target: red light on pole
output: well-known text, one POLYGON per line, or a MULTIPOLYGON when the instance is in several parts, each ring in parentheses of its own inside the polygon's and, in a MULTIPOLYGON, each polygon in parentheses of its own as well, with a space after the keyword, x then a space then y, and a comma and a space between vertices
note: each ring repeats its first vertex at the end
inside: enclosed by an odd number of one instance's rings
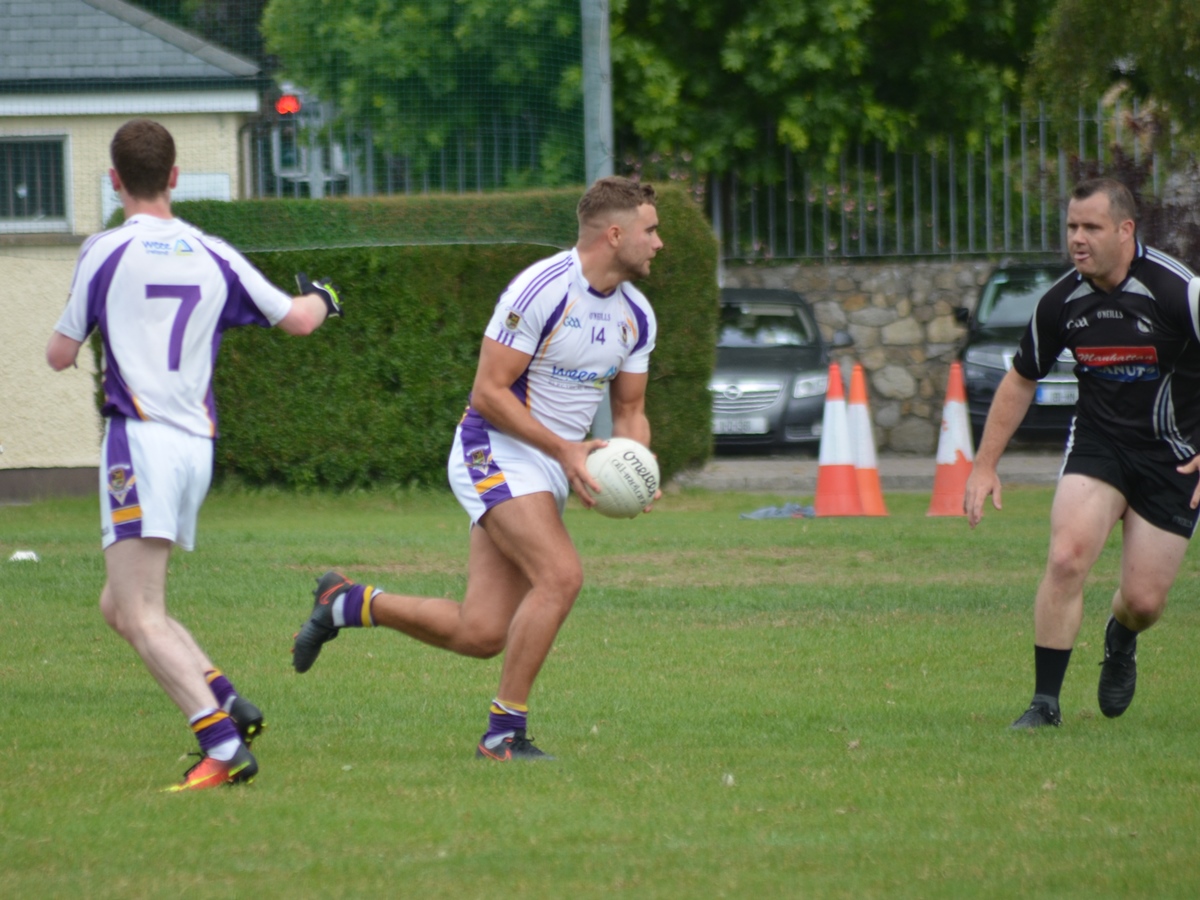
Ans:
POLYGON ((275 103, 276 112, 281 115, 294 114, 299 112, 301 108, 301 103, 299 98, 293 94, 282 94, 275 103))

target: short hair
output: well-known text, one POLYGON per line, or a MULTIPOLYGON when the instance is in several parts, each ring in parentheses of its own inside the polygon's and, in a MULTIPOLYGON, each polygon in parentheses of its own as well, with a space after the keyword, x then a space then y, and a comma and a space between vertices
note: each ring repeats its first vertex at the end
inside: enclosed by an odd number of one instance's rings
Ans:
POLYGON ((1125 220, 1137 221, 1137 205, 1132 193, 1126 185, 1115 179, 1107 177, 1098 177, 1083 181, 1076 185, 1071 194, 1073 200, 1085 200, 1098 193, 1103 193, 1109 198, 1110 212, 1114 222, 1118 225, 1125 220))
POLYGON ((133 119, 122 125, 115 134, 110 145, 110 157, 124 189, 130 196, 142 199, 153 199, 167 191, 176 156, 175 145, 171 134, 160 123, 147 119, 133 119))
POLYGON ((656 195, 653 186, 618 176, 609 176, 599 179, 585 192, 577 207, 577 215, 580 227, 595 224, 604 217, 615 212, 635 211, 642 205, 656 206, 656 195))

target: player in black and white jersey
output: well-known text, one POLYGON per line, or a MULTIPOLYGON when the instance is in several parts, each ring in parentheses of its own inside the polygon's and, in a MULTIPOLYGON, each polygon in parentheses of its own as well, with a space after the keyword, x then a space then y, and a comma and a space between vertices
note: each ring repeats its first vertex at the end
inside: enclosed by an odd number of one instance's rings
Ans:
POLYGON ((125 223, 90 238, 81 249, 67 304, 47 345, 47 360, 56 371, 74 365, 83 342, 95 330, 104 339, 104 435, 100 456, 101 531, 107 579, 99 603, 108 624, 131 644, 165 692, 187 717, 203 756, 171 790, 192 790, 251 780, 258 768, 247 746, 262 727, 262 712, 239 693, 166 606, 166 585, 171 548, 193 549, 198 512, 210 484, 217 421, 211 385, 222 332, 241 325, 275 326, 292 335, 308 335, 341 309, 335 288, 300 277, 302 295, 293 297, 275 287, 235 249, 171 214, 171 192, 178 178, 173 137, 160 123, 138 118, 121 125, 112 141, 110 178, 123 203, 125 223))
POLYGON ((965 493, 964 508, 972 528, 982 519, 984 500, 990 494, 997 510, 1002 504, 996 464, 1034 397, 1037 380, 1047 374, 1064 347, 1074 354, 1080 394, 1051 511, 1051 537, 1048 562, 1035 599, 1035 686, 1032 704, 1013 724, 1014 729, 1062 724, 1058 697, 1083 616, 1083 584, 1117 522, 1123 521, 1121 571, 1105 633, 1105 651, 1098 688, 1099 709, 1108 717, 1120 716, 1130 705, 1136 685, 1136 636, 1159 620, 1197 521, 1200 498, 1197 427, 1200 423, 1200 280, 1182 263, 1137 241, 1134 198, 1122 183, 1104 178, 1082 182, 1073 190, 1068 209, 1068 248, 1076 271, 1063 277, 1042 296, 1009 372, 996 393, 965 493))
POLYGON ((650 445, 650 425, 644 410, 650 358, 658 330, 652 307, 632 282, 649 274, 652 261, 662 247, 653 187, 612 176, 590 186, 577 208, 579 228, 576 246, 532 265, 516 276, 498 300, 485 333, 469 405, 455 433, 447 467, 451 489, 472 520, 464 601, 386 593, 331 571, 319 579, 311 614, 295 637, 292 662, 297 672, 308 672, 326 643, 348 627, 384 626, 461 655, 486 658, 505 652, 497 694, 490 704, 487 729, 475 748, 477 757, 500 761, 546 758, 527 733, 528 699, 534 682, 583 583, 582 563, 561 518, 569 493, 574 492, 585 506, 592 506, 598 486, 585 468, 587 455, 605 441, 586 439, 606 384, 611 392, 613 435, 650 445))

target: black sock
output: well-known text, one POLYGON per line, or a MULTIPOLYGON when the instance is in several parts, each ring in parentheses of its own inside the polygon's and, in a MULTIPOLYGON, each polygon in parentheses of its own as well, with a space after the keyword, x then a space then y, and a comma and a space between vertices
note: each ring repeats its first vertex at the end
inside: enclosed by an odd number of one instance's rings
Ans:
POLYGON ((1059 650, 1035 645, 1035 694, 1058 699, 1072 651, 1071 649, 1059 650))
POLYGON ((1138 633, 1131 630, 1122 624, 1113 615, 1110 619, 1106 628, 1106 645, 1112 650, 1118 652, 1129 652, 1133 647, 1136 641, 1138 633))

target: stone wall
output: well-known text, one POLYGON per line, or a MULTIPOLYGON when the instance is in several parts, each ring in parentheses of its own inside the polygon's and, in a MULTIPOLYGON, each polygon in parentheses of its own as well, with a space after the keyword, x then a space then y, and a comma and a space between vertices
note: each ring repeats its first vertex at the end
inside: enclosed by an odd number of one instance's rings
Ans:
POLYGON ((834 352, 847 381, 854 361, 862 364, 866 373, 877 449, 896 452, 929 454, 936 451, 949 368, 966 333, 954 314, 955 307, 974 308, 979 289, 995 265, 986 261, 948 262, 912 262, 889 263, 730 267, 725 271, 724 286, 794 289, 804 295, 813 306, 826 340, 837 330, 847 331, 854 340, 853 346, 834 352))

